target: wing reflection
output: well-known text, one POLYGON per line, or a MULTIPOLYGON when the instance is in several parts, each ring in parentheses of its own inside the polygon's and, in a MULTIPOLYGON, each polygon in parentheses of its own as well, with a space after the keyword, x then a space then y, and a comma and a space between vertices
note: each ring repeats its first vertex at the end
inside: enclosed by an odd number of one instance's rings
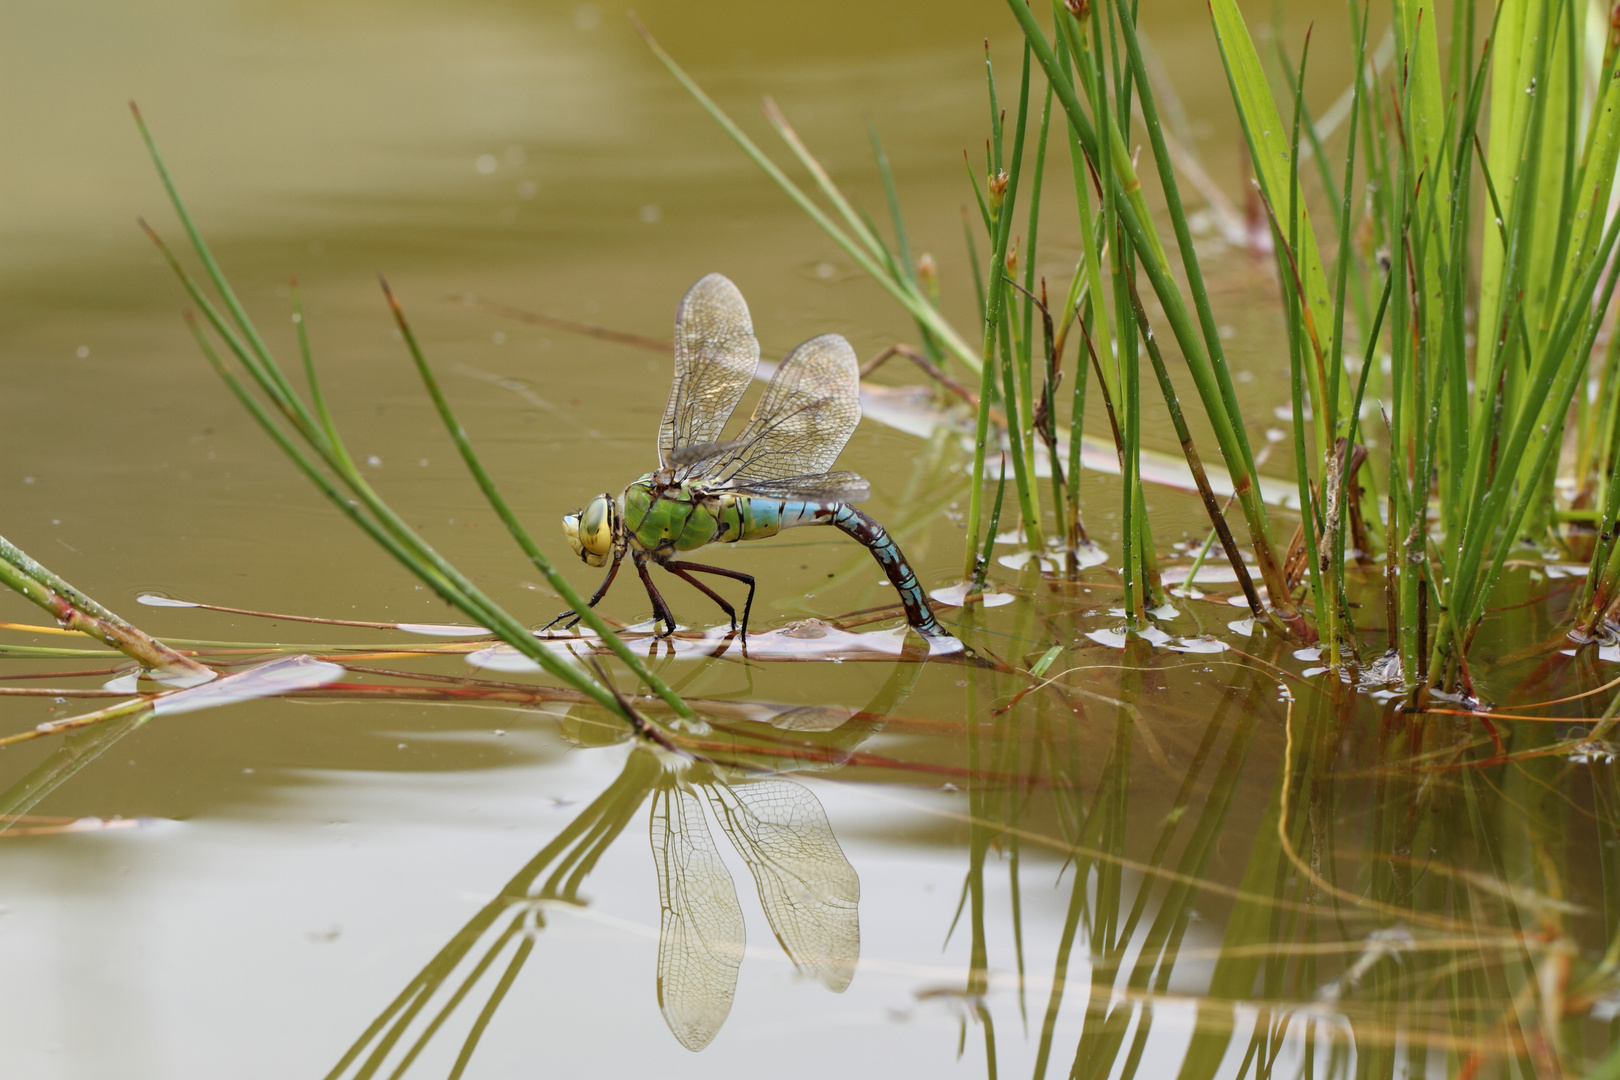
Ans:
MULTIPOLYGON (((883 726, 916 684, 922 664, 898 663, 862 710, 830 706, 771 707, 754 702, 711 702, 704 752, 727 763, 691 763, 635 746, 617 777, 450 939, 357 1039, 326 1078, 406 1075, 439 1037, 461 1040, 452 1076, 461 1076, 525 964, 542 948, 548 914, 587 907, 578 894, 586 878, 650 797, 650 837, 661 903, 656 996, 671 1031, 682 1046, 699 1051, 714 1039, 730 1012, 746 938, 740 902, 703 810, 705 803, 751 872, 764 913, 782 950, 797 968, 836 993, 849 986, 859 957, 859 878, 840 847, 822 805, 810 788, 777 775, 751 780, 750 775, 836 768, 883 726)), ((597 723, 586 711, 561 725, 581 745, 600 745, 603 732, 629 733, 597 723)))
POLYGON ((803 785, 784 779, 768 779, 732 786, 720 782, 703 788, 722 827, 752 873, 765 914, 779 943, 796 966, 837 994, 845 990, 852 980, 860 949, 858 910, 860 887, 858 876, 839 846, 818 798, 803 785))
POLYGON ((650 831, 662 911, 660 927, 657 983, 659 1004, 672 1035, 689 1050, 700 1051, 715 1037, 730 1011, 745 942, 743 919, 734 884, 714 842, 698 798, 685 783, 668 776, 653 795, 650 831))
POLYGON ((764 912, 781 947, 798 969, 838 994, 850 985, 859 956, 859 878, 839 846, 818 798, 802 784, 778 778, 731 785, 706 766, 695 766, 687 777, 667 776, 653 795, 650 830, 662 909, 657 980, 659 1006, 674 1037, 689 1050, 700 1051, 714 1039, 732 1007, 746 934, 734 884, 715 844, 697 793, 701 791, 722 829, 751 871, 764 912))
POLYGON ((859 956, 859 878, 837 842, 823 807, 809 787, 781 778, 730 783, 709 765, 673 766, 662 757, 638 748, 630 754, 619 777, 560 833, 442 948, 346 1053, 327 1078, 376 1075, 387 1067, 402 1076, 463 1008, 470 1012, 458 1060, 464 1067, 521 970, 534 953, 551 911, 587 906, 578 895, 585 878, 650 796, 649 834, 656 868, 661 911, 657 965, 657 1000, 672 1035, 685 1048, 699 1052, 715 1038, 730 1013, 745 945, 743 914, 732 875, 723 860, 704 810, 705 802, 751 872, 764 913, 781 948, 798 969, 836 993, 850 985, 859 956), (476 989, 493 980, 479 1009, 476 989))

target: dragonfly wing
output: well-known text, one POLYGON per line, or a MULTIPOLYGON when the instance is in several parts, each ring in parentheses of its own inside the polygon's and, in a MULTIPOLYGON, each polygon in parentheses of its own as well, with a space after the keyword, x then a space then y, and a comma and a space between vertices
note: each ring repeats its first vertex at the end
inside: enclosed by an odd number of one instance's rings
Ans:
POLYGON ((841 335, 827 334, 808 340, 792 351, 778 368, 740 436, 703 462, 697 475, 740 485, 827 473, 860 421, 859 364, 853 349, 841 335))
POLYGON ((859 879, 836 840, 819 799, 805 786, 783 779, 770 779, 731 786, 720 784, 705 786, 722 827, 752 872, 766 916, 780 944, 796 966, 837 993, 848 988, 859 957, 859 879))
POLYGON ((758 367, 759 349, 746 303, 737 287, 721 274, 711 273, 694 284, 683 297, 676 315, 674 356, 675 370, 671 392, 659 430, 660 465, 671 465, 671 453, 679 448, 716 441, 758 367))
POLYGON ((782 478, 741 485, 730 485, 714 490, 715 494, 731 492, 735 494, 773 499, 853 503, 870 497, 870 483, 854 472, 838 471, 814 475, 782 478))
POLYGON ((689 788, 668 783, 654 794, 650 830, 662 909, 657 970, 658 1001, 669 1028, 680 1044, 695 1052, 703 1049, 716 1035, 731 1010, 745 940, 743 918, 733 882, 719 854, 698 799, 689 788))

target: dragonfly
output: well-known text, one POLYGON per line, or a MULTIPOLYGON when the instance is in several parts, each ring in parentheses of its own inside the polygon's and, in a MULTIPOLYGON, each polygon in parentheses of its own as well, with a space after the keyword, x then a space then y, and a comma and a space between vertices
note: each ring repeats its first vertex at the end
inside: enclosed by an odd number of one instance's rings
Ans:
MULTIPOLYGON (((711 272, 687 290, 676 312, 673 385, 658 431, 658 468, 634 481, 617 497, 605 492, 562 520, 569 545, 587 565, 609 569, 587 605, 594 608, 609 590, 626 556, 633 562, 653 606, 655 633, 664 637, 677 629, 672 611, 652 579, 649 567, 654 564, 692 585, 718 605, 738 631, 735 606, 694 574, 728 578, 748 586, 740 628, 745 641, 755 590, 755 577, 737 570, 689 561, 683 555, 708 545, 766 538, 792 527, 831 524, 868 548, 898 593, 910 626, 927 639, 953 638, 932 613, 914 572, 885 527, 850 505, 869 496, 870 484, 854 472, 830 470, 860 421, 859 366, 853 348, 840 334, 822 334, 799 345, 780 363, 746 425, 734 439, 720 438, 758 367, 760 350, 743 295, 727 277, 711 272)), ((568 610, 550 625, 574 616, 568 627, 578 623, 578 614, 568 610)))

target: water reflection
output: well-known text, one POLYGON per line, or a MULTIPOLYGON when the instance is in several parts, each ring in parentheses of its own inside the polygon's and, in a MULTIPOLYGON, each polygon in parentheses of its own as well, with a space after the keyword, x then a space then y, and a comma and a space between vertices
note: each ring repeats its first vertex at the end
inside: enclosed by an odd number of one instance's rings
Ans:
POLYGON ((731 785, 706 768, 708 779, 665 774, 653 797, 651 836, 662 908, 658 966, 658 1002, 671 1031, 687 1050, 703 1050, 718 1032, 730 1010, 745 942, 741 909, 733 883, 709 831, 702 808, 704 801, 752 874, 762 908, 781 947, 798 969, 838 994, 849 986, 859 954, 859 879, 837 843, 819 800, 804 786, 781 778, 731 785))
POLYGON ((859 955, 859 878, 840 848, 818 798, 804 785, 780 778, 730 783, 710 765, 697 765, 637 747, 614 782, 507 883, 496 896, 445 945, 355 1043, 329 1076, 369 1076, 397 1057, 396 1069, 408 1067, 454 1014, 470 1015, 480 992, 484 998, 464 1038, 454 1074, 458 1076, 472 1056, 482 1034, 529 959, 554 904, 585 906, 578 892, 593 867, 650 799, 649 829, 661 908, 656 986, 657 1001, 671 1033, 687 1050, 700 1051, 716 1037, 730 1011, 746 943, 742 910, 733 881, 710 831, 704 805, 750 870, 762 908, 781 948, 799 970, 837 994, 849 987, 859 955), (493 986, 480 987, 498 969, 493 986))
MULTIPOLYGON (((443 945, 351 1043, 332 1077, 408 1072, 432 1047, 465 1070, 521 976, 558 994, 580 985, 581 969, 528 960, 560 953, 543 933, 557 913, 592 910, 581 888, 624 832, 645 822, 659 900, 658 953, 612 990, 657 1002, 674 1041, 646 1053, 745 1054, 746 1038, 718 1039, 736 1002, 754 896, 780 951, 802 974, 879 1016, 872 991, 903 993, 926 1014, 948 1009, 969 1069, 1099 1077, 1514 1075, 1560 1076, 1609 1049, 1620 986, 1615 819, 1620 800, 1606 728, 1567 730, 1582 699, 1490 714, 1408 714, 1328 678, 1307 679, 1284 641, 1253 654, 1189 657, 1133 643, 1124 653, 1079 644, 1083 612, 1064 601, 1093 586, 1045 580, 1035 586, 1050 602, 965 614, 963 636, 985 654, 1021 641, 1042 657, 1046 634, 1071 642, 1067 659, 1036 678, 1015 667, 904 662, 818 669, 887 677, 864 707, 691 697, 705 722, 671 731, 681 755, 632 745, 621 723, 549 688, 357 667, 350 674, 389 676, 400 685, 345 684, 308 692, 343 700, 436 700, 545 713, 575 748, 620 757, 616 776, 443 945), (835 818, 877 834, 871 818, 830 816, 803 774, 837 771, 837 792, 904 806, 903 832, 884 835, 884 860, 940 844, 936 866, 960 873, 960 908, 918 907, 921 938, 956 937, 948 962, 926 961, 927 948, 898 955, 881 919, 902 903, 881 860, 863 883, 831 826, 835 818)), ((139 726, 112 721, 70 739, 0 796, 0 822, 19 821, 18 853, 79 818, 31 816, 34 804, 139 726)), ((1534 656, 1480 675, 1498 699, 1526 701, 1550 686, 1604 688, 1602 668, 1590 661, 1534 656)), ((689 687, 704 678, 769 677, 785 667, 695 656, 669 660, 689 687)))
MULTIPOLYGON (((686 1049, 700 1052, 717 1036, 731 1009, 747 941, 736 887, 709 826, 711 816, 749 870, 759 902, 779 946, 798 970, 837 994, 849 987, 860 955, 860 879, 844 854, 818 797, 804 785, 771 772, 836 768, 878 730, 913 689, 923 664, 900 663, 864 710, 822 706, 776 707, 755 703, 714 711, 707 729, 678 739, 689 757, 634 744, 618 776, 448 941, 352 1045, 328 1076, 369 1077, 390 1066, 395 1076, 408 1068, 455 1016, 467 1024, 452 1076, 461 1076, 491 1020, 530 958, 556 904, 582 909, 581 886, 606 851, 619 839, 644 804, 650 804, 648 826, 661 910, 655 992, 670 1034, 686 1049)), ((581 707, 562 725, 579 743, 625 740, 623 727, 605 715, 581 707)))
MULTIPOLYGON (((1206 692, 1211 711, 1176 707, 1174 669, 1140 655, 1088 695, 1106 707, 1079 710, 1106 746, 1061 731, 1038 696, 1027 709, 988 710, 995 722, 969 728, 969 867, 964 892, 974 962, 962 994, 964 1024, 978 1022, 991 1076, 999 1054, 988 1000, 995 963, 987 947, 986 879, 997 852, 1013 881, 1011 919, 1018 926, 1020 852, 1038 846, 1067 857, 1068 907, 1040 1020, 1035 1078, 1059 1069, 1077 1077, 1140 1076, 1299 1076, 1561 1075, 1613 1038, 1612 1024, 1580 1019, 1616 988, 1615 894, 1606 837, 1613 837, 1614 776, 1572 768, 1549 723, 1516 724, 1502 745, 1471 719, 1381 712, 1345 686, 1312 684, 1263 665, 1238 667, 1206 692), (1078 994, 1082 1022, 1065 1024, 1065 997, 1078 994), (1602 899, 1602 918, 1574 896, 1602 899)), ((970 715, 985 715, 974 690, 1005 701, 1009 689, 993 676, 970 692, 970 715)), ((1020 1015, 1025 1015, 1026 942, 1014 929, 1020 1015)), ((1081 684, 1072 681, 1055 696, 1075 708, 1081 684)))

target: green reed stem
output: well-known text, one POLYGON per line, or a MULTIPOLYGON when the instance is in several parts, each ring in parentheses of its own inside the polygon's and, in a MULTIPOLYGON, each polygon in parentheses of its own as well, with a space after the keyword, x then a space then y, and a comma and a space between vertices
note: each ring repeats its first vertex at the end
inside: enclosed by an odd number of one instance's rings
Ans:
MULTIPOLYGON (((611 690, 585 675, 580 669, 559 658, 422 539, 371 488, 357 470, 326 414, 320 425, 291 388, 234 295, 191 218, 138 112, 136 121, 176 211, 221 296, 225 298, 241 336, 234 334, 157 234, 151 233, 193 300, 257 384, 280 409, 286 420, 350 492, 346 495, 293 441, 236 377, 230 374, 193 320, 191 326, 208 361, 273 440, 340 510, 441 596, 484 625, 551 674, 643 731, 646 722, 625 708, 611 690)), ((673 704, 680 700, 671 692, 664 697, 673 704)), ((306 376, 313 376, 313 364, 306 363, 306 376)), ((307 337, 301 337, 301 349, 307 345, 307 337)))
MULTIPOLYGON (((979 547, 980 517, 984 480, 984 458, 989 432, 989 409, 994 396, 997 345, 1003 319, 1006 293, 1006 259, 1020 178, 1027 115, 1030 66, 1030 53, 1027 44, 1024 52, 1019 105, 1005 191, 993 221, 992 250, 988 271, 981 360, 978 369, 981 375, 980 397, 968 512, 968 534, 965 548, 964 581, 971 579, 974 559, 979 547)), ((1009 413, 1009 439, 1016 439, 1016 428, 1009 413)), ((1011 407, 1017 398, 1011 398, 1006 404, 1011 407)))
MULTIPOLYGON (((1194 381, 1228 467, 1272 601, 1280 617, 1298 633, 1307 632, 1286 594, 1251 463, 1253 455, 1245 454, 1246 438, 1241 439, 1223 402, 1222 379, 1174 281, 1155 233, 1146 224, 1150 220, 1122 138, 1110 119, 1107 134, 1110 150, 1107 167, 1096 170, 1108 190, 1118 191, 1118 218, 1141 261, 1194 381)), ((1098 161, 1099 138, 1070 84, 1061 80, 1057 59, 1032 13, 1018 0, 1008 0, 1036 57, 1043 66, 1088 157, 1098 161)), ((1071 33, 1073 19, 1061 10, 1056 14, 1063 33, 1071 33)), ((1220 340, 1211 315, 1210 331, 1220 340)), ((1190 258, 1190 246, 1183 250, 1184 262, 1190 258)), ((1070 54, 1077 50, 1071 36, 1070 54)), ((1083 70, 1089 63, 1081 57, 1083 70)))
POLYGON ((216 673, 211 669, 177 652, 126 621, 45 567, 4 537, 0 537, 0 584, 12 589, 50 614, 61 626, 90 636, 122 652, 147 668, 168 672, 184 681, 201 682, 213 679, 216 673))
POLYGON ((972 595, 983 591, 999 527, 1006 482, 1006 455, 1003 453, 996 492, 990 515, 988 528, 983 548, 977 557, 968 595, 972 595))

